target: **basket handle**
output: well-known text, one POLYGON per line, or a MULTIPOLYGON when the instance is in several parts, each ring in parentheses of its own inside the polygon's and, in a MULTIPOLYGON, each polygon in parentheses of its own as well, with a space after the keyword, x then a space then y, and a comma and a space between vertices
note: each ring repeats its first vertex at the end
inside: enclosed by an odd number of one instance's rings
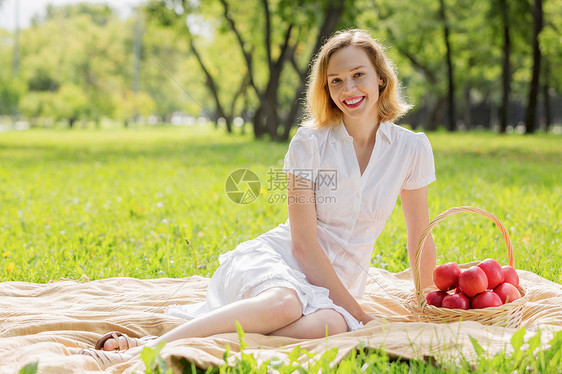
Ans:
POLYGON ((514 258, 512 245, 506 229, 499 219, 491 213, 485 210, 479 208, 468 206, 460 206, 451 208, 440 214, 431 221, 422 233, 418 242, 415 255, 414 268, 412 269, 418 302, 421 307, 426 300, 423 295, 421 287, 421 281, 420 266, 421 254, 423 246, 427 237, 433 228, 442 220, 451 215, 462 212, 470 212, 480 214, 488 218, 494 222, 500 230, 505 240, 508 252, 508 262, 510 266, 514 266, 514 258))

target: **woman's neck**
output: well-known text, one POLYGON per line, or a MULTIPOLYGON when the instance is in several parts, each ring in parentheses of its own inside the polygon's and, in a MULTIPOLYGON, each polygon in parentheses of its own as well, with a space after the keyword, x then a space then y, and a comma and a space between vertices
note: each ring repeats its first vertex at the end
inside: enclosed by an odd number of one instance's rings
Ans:
POLYGON ((349 135, 354 139, 354 143, 361 145, 367 145, 374 144, 376 133, 378 129, 380 124, 378 120, 374 121, 370 119, 365 120, 344 118, 343 122, 349 135))

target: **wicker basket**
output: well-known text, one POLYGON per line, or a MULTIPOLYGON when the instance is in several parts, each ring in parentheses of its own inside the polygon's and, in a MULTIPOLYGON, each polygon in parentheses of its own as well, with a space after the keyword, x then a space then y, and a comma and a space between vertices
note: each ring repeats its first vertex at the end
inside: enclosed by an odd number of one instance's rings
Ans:
MULTIPOLYGON (((421 254, 421 250, 427 237, 433 228, 442 220, 451 215, 462 212, 471 212, 483 215, 493 221, 501 231, 506 243, 508 254, 508 261, 510 266, 514 265, 513 249, 507 232, 503 224, 493 214, 482 209, 468 206, 450 208, 431 221, 422 234, 418 242, 416 252, 414 265, 412 270, 416 289, 416 293, 406 300, 406 308, 412 312, 415 319, 422 322, 445 323, 456 322, 460 320, 467 321, 475 321, 489 325, 497 325, 511 327, 520 327, 524 307, 529 297, 525 289, 520 285, 518 288, 522 296, 521 298, 510 303, 504 304, 502 306, 479 309, 471 309, 467 310, 442 308, 428 305, 421 286, 420 264, 421 254)), ((431 289, 425 289, 426 293, 431 289)))

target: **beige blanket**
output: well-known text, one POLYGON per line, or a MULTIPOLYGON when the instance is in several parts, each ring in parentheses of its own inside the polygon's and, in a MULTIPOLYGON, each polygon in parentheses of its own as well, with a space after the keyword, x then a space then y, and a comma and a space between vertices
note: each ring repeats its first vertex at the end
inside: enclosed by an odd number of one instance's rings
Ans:
MULTIPOLYGON (((92 347, 102 333, 117 330, 134 337, 161 334, 181 324, 184 320, 163 314, 164 307, 171 304, 191 303, 203 300, 209 279, 195 276, 185 279, 153 279, 113 278, 94 281, 79 281, 64 280, 43 284, 20 282, 7 282, 0 284, 0 373, 14 373, 30 362, 39 361, 39 372, 76 373, 102 371, 93 359, 77 354, 81 348, 92 347)), ((511 348, 510 341, 515 329, 486 326, 473 322, 438 324, 414 322, 403 307, 404 299, 414 292, 409 270, 396 274, 372 267, 365 297, 359 301, 367 312, 384 317, 384 321, 374 321, 357 331, 317 340, 299 340, 246 333, 247 353, 251 353, 261 361, 274 357, 288 363, 288 354, 298 345, 310 352, 320 354, 336 346, 339 351, 334 363, 341 361, 351 350, 361 344, 386 351, 391 357, 449 360, 463 356, 470 360, 476 358, 469 336, 476 339, 491 353, 511 348)), ((541 328, 543 345, 549 341, 555 332, 562 330, 562 286, 525 271, 519 271, 520 278, 530 295, 523 316, 523 325, 527 330, 527 339, 541 328)), ((206 338, 184 339, 167 344, 160 353, 169 365, 179 372, 186 359, 201 368, 222 364, 226 344, 230 347, 229 363, 233 365, 239 353, 239 342, 236 334, 224 334, 206 338)), ((105 372, 128 373, 144 369, 143 361, 139 357, 108 368, 105 372)), ((304 363, 310 358, 303 353, 299 359, 304 363)))

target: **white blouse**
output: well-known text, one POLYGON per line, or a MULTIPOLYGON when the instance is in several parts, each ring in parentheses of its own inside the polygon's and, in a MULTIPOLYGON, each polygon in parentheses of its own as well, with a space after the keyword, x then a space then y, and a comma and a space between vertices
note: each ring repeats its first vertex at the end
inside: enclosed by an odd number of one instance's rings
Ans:
MULTIPOLYGON (((373 247, 394 207, 401 191, 421 188, 436 180, 433 155, 430 143, 425 134, 413 132, 389 122, 382 122, 379 127, 375 144, 368 164, 362 176, 353 145, 353 139, 342 124, 336 127, 320 129, 301 127, 291 141, 284 163, 283 171, 314 182, 315 188, 318 229, 317 238, 342 282, 354 297, 361 297, 365 288, 373 247)), ((293 255, 289 219, 284 223, 255 239, 262 240, 278 252, 292 268, 303 271, 293 255)))

